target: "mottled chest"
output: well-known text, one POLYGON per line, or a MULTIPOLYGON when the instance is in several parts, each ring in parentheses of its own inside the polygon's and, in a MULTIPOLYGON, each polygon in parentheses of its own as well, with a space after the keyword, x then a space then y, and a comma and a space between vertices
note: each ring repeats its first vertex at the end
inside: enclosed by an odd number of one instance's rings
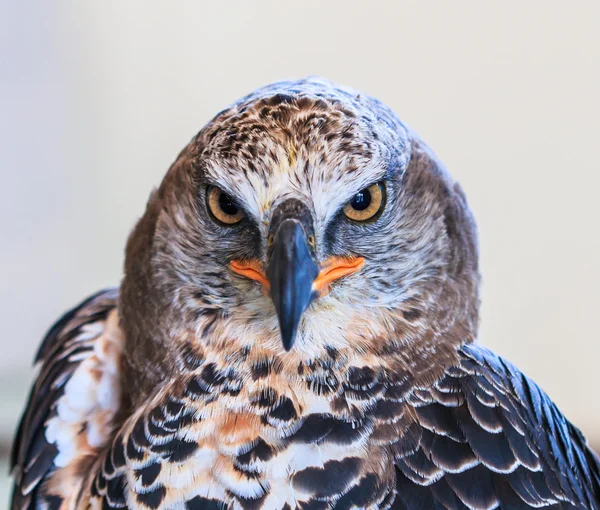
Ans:
POLYGON ((307 367, 295 378, 284 377, 271 366, 246 378, 238 376, 233 369, 208 362, 192 376, 182 379, 161 392, 150 405, 139 410, 125 425, 114 441, 101 470, 92 483, 92 494, 99 505, 103 499, 114 506, 125 505, 135 508, 328 508, 347 502, 363 508, 385 508, 393 496, 394 469, 390 446, 408 425, 409 419, 406 406, 398 399, 390 399, 393 388, 382 381, 377 371, 365 366, 339 372, 326 367, 307 367))

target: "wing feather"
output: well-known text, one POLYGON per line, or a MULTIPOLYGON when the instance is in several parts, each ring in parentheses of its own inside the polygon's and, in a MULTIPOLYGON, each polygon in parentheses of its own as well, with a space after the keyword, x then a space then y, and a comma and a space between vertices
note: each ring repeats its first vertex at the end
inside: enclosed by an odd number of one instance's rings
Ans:
POLYGON ((29 396, 27 405, 18 427, 11 455, 11 464, 15 479, 12 504, 12 510, 37 508, 42 501, 50 508, 58 508, 64 500, 75 496, 76 485, 85 475, 85 459, 94 459, 94 453, 109 439, 115 425, 111 421, 117 413, 120 400, 117 380, 113 385, 116 389, 108 408, 97 396, 97 388, 105 378, 115 378, 114 371, 108 368, 119 361, 124 339, 119 326, 117 309, 118 289, 109 289, 95 294, 62 316, 51 328, 42 342, 35 359, 39 366, 39 372, 29 396), (69 480, 65 487, 64 482, 52 484, 53 475, 62 470, 73 470, 72 476, 58 477, 69 480), (96 436, 92 437, 92 427, 96 436), (100 438, 96 437, 101 429, 100 438))
POLYGON ((544 392, 512 365, 485 348, 468 344, 460 349, 460 364, 449 368, 444 377, 429 390, 420 390, 409 398, 422 431, 412 431, 411 439, 403 438, 398 444, 411 443, 413 448, 395 448, 399 496, 406 506, 413 501, 433 501, 445 508, 489 509, 494 508, 571 508, 600 509, 600 464, 579 430, 568 422, 544 392))

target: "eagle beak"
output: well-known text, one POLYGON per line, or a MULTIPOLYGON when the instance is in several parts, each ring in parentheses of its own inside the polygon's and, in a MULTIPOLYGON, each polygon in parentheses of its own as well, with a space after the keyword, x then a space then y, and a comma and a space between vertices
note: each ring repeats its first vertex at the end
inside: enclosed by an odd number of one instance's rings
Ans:
POLYGON ((313 282, 317 279, 319 269, 313 257, 302 226, 297 219, 285 219, 279 226, 273 238, 269 262, 266 273, 270 286, 270 294, 277 314, 284 348, 289 351, 294 343, 299 323, 303 313, 316 296, 313 290, 313 282))
POLYGON ((287 351, 291 350, 295 340, 299 324, 303 314, 312 301, 328 293, 329 284, 342 277, 358 271, 364 265, 364 257, 332 257, 327 259, 320 268, 316 261, 312 220, 308 209, 298 201, 291 199, 278 207, 274 214, 269 231, 269 245, 267 251, 267 263, 265 272, 260 261, 232 260, 230 264, 232 270, 241 275, 259 282, 272 299, 278 319, 283 346, 287 351))

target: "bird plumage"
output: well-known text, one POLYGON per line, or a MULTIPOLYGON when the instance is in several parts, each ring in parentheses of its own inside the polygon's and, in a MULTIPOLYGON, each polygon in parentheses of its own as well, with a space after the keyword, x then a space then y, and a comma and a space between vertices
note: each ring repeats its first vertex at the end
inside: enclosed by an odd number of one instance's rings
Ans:
POLYGON ((62 318, 49 332, 38 353, 41 369, 19 429, 14 448, 15 484, 12 509, 47 508, 316 509, 375 508, 600 508, 600 465, 581 435, 533 382, 492 352, 475 345, 479 307, 476 232, 463 193, 428 148, 381 103, 325 81, 310 79, 266 86, 221 112, 187 146, 169 171, 128 240, 122 288, 99 293, 62 318), (286 250, 272 250, 281 221, 293 226, 303 251, 290 261, 313 259, 324 272, 328 261, 364 260, 313 293, 285 350, 280 338, 281 309, 274 310, 268 285, 282 266, 270 262, 286 250), (386 199, 373 220, 359 223, 344 217, 343 207, 357 192, 380 182, 386 199), (206 190, 218 187, 244 212, 232 227, 212 217, 206 190))

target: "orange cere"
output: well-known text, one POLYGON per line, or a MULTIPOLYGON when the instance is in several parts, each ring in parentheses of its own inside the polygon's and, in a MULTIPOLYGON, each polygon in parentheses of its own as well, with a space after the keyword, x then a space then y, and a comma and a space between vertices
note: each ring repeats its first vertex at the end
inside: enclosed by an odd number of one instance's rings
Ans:
MULTIPOLYGON (((316 292, 321 296, 325 295, 328 291, 328 285, 342 277, 356 272, 361 269, 364 264, 365 259, 362 257, 344 257, 334 256, 325 261, 319 274, 313 283, 312 288, 316 292)), ((230 265, 231 269, 236 273, 260 283, 268 291, 270 288, 270 284, 263 271, 261 262, 257 260, 231 260, 230 265)))
POLYGON ((270 290, 270 284, 262 269, 262 264, 257 260, 231 260, 230 265, 231 269, 236 273, 253 280, 257 281, 263 285, 266 290, 270 290))
POLYGON ((322 268, 313 284, 313 291, 315 291, 321 296, 325 295, 328 291, 328 285, 342 277, 356 272, 361 269, 364 264, 365 260, 363 257, 343 257, 335 256, 326 260, 322 266, 322 268))

